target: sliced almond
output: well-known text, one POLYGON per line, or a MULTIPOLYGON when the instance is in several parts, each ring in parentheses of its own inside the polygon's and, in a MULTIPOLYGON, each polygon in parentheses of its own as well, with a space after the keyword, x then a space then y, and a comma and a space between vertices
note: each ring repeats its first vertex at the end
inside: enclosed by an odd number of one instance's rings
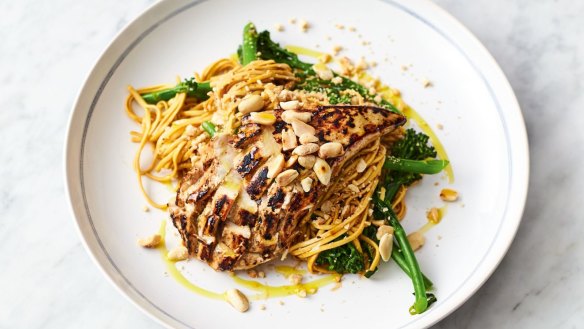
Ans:
POLYGON ((235 309, 242 313, 247 311, 249 308, 249 303, 248 299, 242 292, 237 289, 231 289, 226 292, 226 298, 228 303, 232 305, 235 309))
POLYGON ((282 111, 281 117, 284 122, 291 124, 294 120, 298 120, 305 123, 310 121, 312 116, 313 115, 309 112, 300 112, 293 110, 287 110, 283 112, 282 111))
POLYGON ((316 160, 316 156, 312 155, 306 155, 304 156, 299 156, 298 161, 299 164, 303 167, 308 169, 312 169, 314 165, 316 160))
POLYGON ((167 259, 171 261, 180 261, 188 259, 189 254, 187 248, 183 246, 179 246, 169 251, 167 255, 167 259))
POLYGON ((292 110, 292 111, 296 110, 300 108, 300 104, 299 101, 295 100, 291 100, 291 101, 284 102, 280 102, 280 108, 282 108, 284 110, 292 110))
POLYGON ((282 131, 282 138, 283 150, 286 151, 293 149, 298 145, 297 142, 297 138, 292 129, 286 129, 282 131))
POLYGON ((254 112, 250 113, 250 120, 255 123, 257 123, 261 125, 271 125, 275 123, 276 119, 276 118, 273 112, 269 111, 264 111, 266 112, 254 112))
POLYGON ((299 137, 305 134, 315 135, 316 131, 315 128, 299 120, 292 120, 291 124, 295 134, 299 137))
POLYGON ((320 140, 315 136, 310 134, 302 134, 299 138, 300 144, 304 145, 310 143, 316 143, 320 140))
POLYGON ((344 150, 342 144, 337 142, 330 142, 324 144, 320 146, 319 153, 319 157, 323 158, 324 159, 328 158, 337 157, 343 154, 344 150))
POLYGON ((262 109, 264 106, 264 102, 262 97, 258 95, 251 95, 242 99, 238 105, 238 109, 240 113, 245 114, 258 111, 262 109))
POLYGON ((155 234, 148 237, 138 239, 138 244, 143 247, 148 248, 154 248, 158 246, 162 240, 162 239, 161 235, 157 234, 155 234))
POLYGON ((275 179, 277 184, 281 186, 286 186, 293 182, 298 176, 299 175, 297 171, 293 169, 288 169, 279 174, 275 179))
POLYGON ((319 145, 314 143, 309 143, 308 144, 297 146, 292 153, 300 156, 308 155, 316 152, 319 151, 319 145))
POLYGON ((269 161, 268 166, 267 164, 268 170, 267 177, 269 178, 273 178, 277 176, 283 169, 285 165, 285 159, 283 154, 279 154, 277 155, 272 157, 269 161))
POLYGON ((392 227, 388 225, 382 225, 378 227, 376 234, 376 238, 381 241, 381 237, 385 234, 393 234, 394 230, 393 227, 392 227))
POLYGON ((317 158, 314 165, 313 169, 316 175, 319 180, 323 185, 327 185, 329 184, 331 179, 332 171, 329 165, 326 161, 321 158, 317 158))
POLYGON ((392 250, 393 246, 393 238, 392 234, 385 233, 381 238, 379 244, 379 249, 380 255, 383 261, 388 262, 391 257, 392 250))
POLYGON ((416 231, 408 235, 407 237, 413 251, 415 251, 421 248, 425 243, 425 239, 424 235, 419 232, 416 231))
POLYGON ((305 177, 301 182, 301 184, 303 191, 307 193, 311 190, 311 186, 313 182, 313 179, 309 177, 305 177))
POLYGON ((458 198, 458 192, 452 189, 444 188, 446 189, 442 189, 440 193, 440 197, 443 201, 452 202, 456 201, 458 198))
POLYGON ((360 158, 357 164, 356 169, 357 172, 360 173, 364 172, 367 167, 367 163, 361 158, 360 158))

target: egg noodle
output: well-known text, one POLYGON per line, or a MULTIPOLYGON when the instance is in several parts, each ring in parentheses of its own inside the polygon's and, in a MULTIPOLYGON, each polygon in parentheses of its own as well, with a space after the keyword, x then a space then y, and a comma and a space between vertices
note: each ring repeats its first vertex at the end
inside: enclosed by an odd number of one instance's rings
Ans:
MULTIPOLYGON (((154 200, 145 189, 143 181, 144 177, 166 184, 179 181, 184 173, 188 172, 200 158, 198 151, 199 144, 206 142, 210 137, 201 126, 203 122, 212 120, 221 131, 234 131, 240 124, 241 115, 237 110, 237 106, 243 97, 252 94, 260 95, 264 100, 266 110, 274 110, 280 102, 294 98, 305 104, 318 105, 329 105, 328 98, 325 94, 291 90, 297 80, 290 66, 269 60, 256 60, 244 66, 231 59, 220 59, 209 66, 199 75, 195 75, 196 81, 210 81, 212 89, 207 100, 200 101, 181 92, 168 101, 160 101, 155 104, 148 104, 140 95, 171 88, 176 84, 158 85, 137 89, 130 86, 125 105, 126 114, 140 126, 140 130, 131 132, 131 140, 139 145, 135 155, 133 164, 141 190, 149 204, 164 211, 168 205, 154 200), (152 150, 152 162, 145 166, 141 162, 142 154, 152 150)), ((361 151, 346 161, 336 179, 332 181, 326 193, 318 200, 313 212, 301 221, 298 230, 302 232, 300 240, 288 250, 288 254, 307 262, 308 269, 312 272, 329 273, 327 269, 317 265, 316 260, 321 252, 350 243, 363 255, 366 270, 374 270, 381 259, 377 243, 362 232, 367 226, 381 226, 384 222, 373 219, 371 200, 381 176, 384 160, 392 143, 403 135, 403 129, 397 129, 388 136, 374 140, 361 151)), ((406 207, 404 199, 407 189, 402 186, 392 202, 393 208, 400 219, 405 215, 406 207)), ((352 90, 346 90, 352 97, 352 105, 371 105, 352 90)))

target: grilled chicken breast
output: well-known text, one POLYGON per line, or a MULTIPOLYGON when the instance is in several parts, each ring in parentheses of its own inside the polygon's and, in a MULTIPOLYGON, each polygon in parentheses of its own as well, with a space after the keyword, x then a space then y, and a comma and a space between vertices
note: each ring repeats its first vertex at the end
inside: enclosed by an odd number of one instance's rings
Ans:
POLYGON ((277 109, 273 112, 265 112, 261 120, 252 113, 242 117, 242 125, 236 135, 217 135, 204 145, 200 146, 201 159, 183 178, 177 193, 175 203, 170 205, 170 216, 191 255, 207 263, 216 270, 227 271, 251 268, 279 256, 301 237, 297 227, 302 219, 310 215, 317 202, 345 163, 370 142, 392 131, 406 122, 404 117, 381 108, 366 106, 322 106, 312 109, 302 109, 295 111, 277 109), (300 156, 306 161, 297 161, 300 156))

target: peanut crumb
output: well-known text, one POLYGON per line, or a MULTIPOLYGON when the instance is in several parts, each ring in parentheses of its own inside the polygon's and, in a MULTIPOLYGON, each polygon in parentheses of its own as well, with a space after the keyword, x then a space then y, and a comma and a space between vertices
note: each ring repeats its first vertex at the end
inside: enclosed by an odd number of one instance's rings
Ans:
POLYGON ((428 88, 432 86, 433 85, 432 82, 425 78, 423 78, 422 81, 422 85, 424 88, 428 88))
POLYGON ((354 32, 356 31, 356 28, 353 26, 349 26, 348 29, 349 31, 354 32))
POLYGON ((438 125, 437 123, 437 127, 439 130, 443 130, 444 126, 443 125, 439 123, 438 125))
POLYGON ((248 276, 251 278, 257 278, 258 276, 258 274, 256 270, 251 269, 247 271, 248 276))
POLYGON ((260 305, 260 310, 266 310, 266 306, 267 305, 264 304, 260 305))
POLYGON ((149 212, 150 210, 151 209, 147 206, 143 206, 143 209, 141 209, 145 212, 149 212))
POLYGON ((283 306, 284 304, 285 306, 285 302, 281 300, 280 299, 279 304, 283 306))
POLYGON ((302 298, 308 297, 307 296, 307 291, 304 289, 300 289, 297 291, 297 295, 302 298))
POLYGON ((284 26, 282 24, 278 23, 274 25, 275 30, 279 32, 285 31, 284 30, 284 26))
POLYGON ((408 66, 405 65, 401 65, 400 67, 401 71, 405 72, 406 71, 408 70, 408 66))
POLYGON ((302 19, 299 22, 299 26, 302 32, 307 32, 310 27, 310 25, 306 20, 302 19))
POLYGON ((290 24, 295 24, 296 22, 296 18, 292 17, 294 18, 290 18, 289 21, 290 24))
POLYGON ((343 47, 339 45, 337 45, 333 47, 333 53, 335 56, 338 55, 341 50, 343 50, 343 47))
POLYGON ((332 59, 332 57, 331 55, 327 53, 323 53, 319 58, 319 61, 325 64, 329 63, 332 59))
POLYGON ((346 29, 344 28, 346 27, 342 24, 336 24, 335 27, 340 30, 346 29))
POLYGON ((261 278, 265 278, 266 276, 265 272, 263 271, 259 271, 258 273, 258 277, 261 278))

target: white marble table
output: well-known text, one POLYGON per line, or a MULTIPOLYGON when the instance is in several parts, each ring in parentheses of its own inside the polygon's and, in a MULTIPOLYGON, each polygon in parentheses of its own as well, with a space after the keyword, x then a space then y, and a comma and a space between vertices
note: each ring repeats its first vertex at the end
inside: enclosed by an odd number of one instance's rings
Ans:
MULTIPOLYGON (((86 254, 72 224, 64 193, 62 155, 67 118, 77 91, 90 68, 109 41, 123 26, 150 4, 149 0, 120 1, 106 0, 88 2, 69 0, 41 1, 0 1, 0 141, 0 328, 156 328, 160 327, 133 306, 108 283, 86 254)), ((531 145, 531 184, 524 219, 509 253, 493 276, 467 304, 436 326, 440 328, 575 328, 584 326, 584 260, 582 190, 584 177, 584 2, 576 0, 507 1, 501 0, 483 0, 468 2, 449 0, 436 0, 471 29, 493 54, 511 81, 523 109, 531 145)))

